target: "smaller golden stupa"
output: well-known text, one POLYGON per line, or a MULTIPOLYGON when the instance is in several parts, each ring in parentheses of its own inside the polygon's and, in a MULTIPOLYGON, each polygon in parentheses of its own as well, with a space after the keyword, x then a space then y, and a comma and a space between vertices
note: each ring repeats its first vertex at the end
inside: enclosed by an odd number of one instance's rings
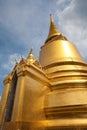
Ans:
POLYGON ((50 27, 48 36, 44 44, 41 48, 39 58, 39 62, 38 60, 34 58, 33 50, 31 49, 29 54, 27 58, 25 59, 22 57, 19 63, 17 61, 12 71, 4 80, 4 88, 1 99, 0 106, 0 130, 86 130, 87 128, 87 64, 82 58, 74 44, 67 40, 67 39, 64 35, 60 33, 53 21, 52 16, 50 16, 50 27))

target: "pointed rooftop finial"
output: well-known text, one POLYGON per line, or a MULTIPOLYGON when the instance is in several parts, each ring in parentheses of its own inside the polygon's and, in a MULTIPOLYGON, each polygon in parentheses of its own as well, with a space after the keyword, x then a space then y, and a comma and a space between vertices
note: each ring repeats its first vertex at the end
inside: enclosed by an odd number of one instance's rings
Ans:
POLYGON ((18 61, 15 59, 16 64, 18 64, 18 61))
POLYGON ((23 56, 21 54, 21 59, 23 59, 23 56))
POLYGON ((31 47, 29 55, 30 54, 34 53, 33 52, 33 49, 31 47))
POLYGON ((31 48, 29 53, 28 58, 32 58, 33 59, 34 58, 33 49, 31 48))
POLYGON ((50 14, 50 23, 54 22, 53 21, 52 14, 50 14))
POLYGON ((27 58, 27 61, 32 62, 34 61, 34 57, 33 50, 31 47, 29 54, 27 58))

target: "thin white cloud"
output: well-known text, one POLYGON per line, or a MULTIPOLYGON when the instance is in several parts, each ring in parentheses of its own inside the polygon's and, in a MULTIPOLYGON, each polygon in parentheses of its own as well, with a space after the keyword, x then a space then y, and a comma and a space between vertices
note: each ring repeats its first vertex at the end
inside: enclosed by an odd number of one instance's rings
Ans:
MULTIPOLYGON (((0 36, 5 38, 1 38, 0 44, 2 43, 4 47, 0 53, 0 55, 4 56, 5 57, 1 58, 0 57, 1 65, 0 64, 2 75, 7 75, 15 65, 15 59, 20 59, 17 57, 20 57, 18 53, 17 55, 16 52, 19 53, 26 55, 26 50, 31 48, 32 46, 34 50, 35 57, 38 56, 40 46, 44 43, 46 37, 48 32, 47 31, 49 27, 49 14, 53 12, 51 10, 55 10, 56 0, 49 2, 51 1, 43 0, 1 0, 0 3, 0 28, 1 26, 0 31, 2 35, 0 36), (16 48, 14 52, 11 45, 14 44, 13 48, 14 47, 16 48), (22 47, 25 47, 24 51, 22 52, 22 47), (15 39, 19 39, 18 40, 16 43, 15 39), (3 29, 5 32, 5 34, 3 34, 3 29), (11 55, 9 57, 9 54, 13 54, 11 55), (18 46, 18 48, 16 47, 14 46, 18 46), (8 36, 6 35, 9 34, 8 36), (11 36, 11 41, 10 39, 11 36), (13 43, 12 41, 13 39, 13 43), (21 45, 18 45, 19 44, 21 45), (5 52, 7 53, 4 53, 5 52)), ((2 77, 0 77, 0 82, 2 79, 2 77)), ((0 83, 1 85, 1 81, 0 83)))
MULTIPOLYGON (((76 44, 82 55, 86 60, 87 56, 86 58, 87 54, 86 52, 87 48, 87 44, 86 46, 87 40, 87 17, 85 12, 87 12, 87 1, 85 0, 81 1, 83 0, 72 0, 68 2, 70 3, 66 5, 64 9, 60 11, 59 8, 56 12, 56 14, 58 19, 58 23, 62 32, 67 36, 67 38, 75 44, 76 44)), ((61 2, 57 1, 58 7, 60 4, 60 3, 61 2)), ((63 3, 62 4, 65 4, 66 1, 62 0, 63 3)))
MULTIPOLYGON (((48 34, 47 33, 48 27, 49 29, 49 24, 47 25, 46 19, 49 23, 49 14, 47 18, 46 16, 50 9, 50 7, 48 6, 44 8, 43 4, 45 3, 43 0, 34 1, 30 0, 25 0, 24 2, 20 0, 7 0, 7 3, 5 0, 5 2, 3 1, 4 4, 0 6, 0 22, 3 26, 9 30, 11 34, 12 34, 20 40, 16 43, 19 44, 22 46, 26 45, 25 46, 25 48, 29 48, 29 50, 32 46, 34 48, 35 56, 38 56, 39 54, 40 46, 44 43, 45 39, 46 38, 48 34), (48 11, 48 12, 46 11, 47 9, 48 11)), ((4 64, 4 67, 5 69, 8 68, 8 64, 4 64)), ((46 2, 46 4, 47 6, 47 3, 51 3, 50 2, 46 2)), ((20 54, 20 49, 19 52, 20 54)), ((26 55, 26 52, 25 53, 26 55)))
POLYGON ((11 71, 16 62, 15 60, 19 61, 21 56, 19 55, 21 54, 15 54, 17 53, 10 55, 9 54, 8 62, 3 64, 2 67, 4 69, 8 71, 11 71))

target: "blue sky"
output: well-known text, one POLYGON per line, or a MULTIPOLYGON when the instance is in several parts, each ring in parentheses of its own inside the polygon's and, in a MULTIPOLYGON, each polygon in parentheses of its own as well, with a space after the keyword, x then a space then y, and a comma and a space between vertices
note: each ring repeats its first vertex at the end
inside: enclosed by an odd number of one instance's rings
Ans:
POLYGON ((30 49, 33 48, 34 53, 35 57, 39 57, 39 54, 40 46, 43 45, 47 37, 49 29, 49 15, 52 14, 55 22, 61 32, 72 42, 76 45, 84 59, 87 60, 87 14, 86 16, 87 10, 87 0, 0 0, 0 95, 1 95, 3 87, 3 81, 4 77, 8 75, 11 71, 15 63, 15 59, 20 60, 21 56, 27 57, 28 54, 30 49))

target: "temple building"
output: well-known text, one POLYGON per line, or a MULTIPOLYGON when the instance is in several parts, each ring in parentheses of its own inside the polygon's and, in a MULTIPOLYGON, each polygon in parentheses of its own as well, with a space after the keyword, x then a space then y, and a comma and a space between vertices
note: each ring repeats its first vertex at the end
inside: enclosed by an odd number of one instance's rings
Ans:
POLYGON ((35 59, 34 56, 32 48, 27 58, 26 59, 22 58, 21 58, 20 62, 16 62, 16 63, 12 71, 4 80, 4 87, 1 99, 0 106, 0 130, 87 130, 87 64, 81 56, 74 44, 69 41, 62 33, 60 33, 55 24, 52 18, 52 16, 50 16, 50 27, 48 36, 45 42, 41 48, 39 56, 39 60, 35 59))

